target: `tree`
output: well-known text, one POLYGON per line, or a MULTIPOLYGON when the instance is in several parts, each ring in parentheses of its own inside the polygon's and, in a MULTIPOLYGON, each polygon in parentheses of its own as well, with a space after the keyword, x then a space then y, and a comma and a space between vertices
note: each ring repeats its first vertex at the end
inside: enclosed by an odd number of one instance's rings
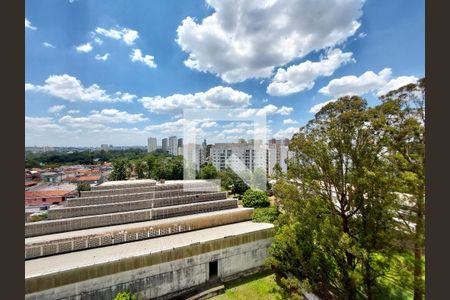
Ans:
POLYGON ((408 194, 407 198, 412 202, 412 207, 407 210, 406 216, 399 214, 401 218, 416 225, 412 229, 408 222, 404 222, 405 227, 413 238, 415 260, 414 265, 414 300, 424 299, 425 284, 423 278, 423 259, 425 244, 425 129, 425 80, 424 78, 415 83, 404 86, 381 97, 383 103, 379 107, 379 118, 385 127, 390 154, 390 158, 400 183, 398 187, 400 191, 408 194))
POLYGON ((248 189, 244 194, 242 201, 243 201, 243 206, 246 207, 260 208, 269 207, 270 203, 267 195, 265 192, 257 190, 248 189))
POLYGON ((123 158, 121 159, 117 159, 113 161, 113 170, 109 176, 109 180, 116 181, 121 180, 125 180, 129 178, 131 171, 130 173, 130 168, 131 166, 128 160, 123 158))
POLYGON ((269 207, 261 208, 257 208, 253 210, 252 215, 252 219, 254 222, 258 222, 273 223, 276 221, 280 213, 278 210, 276 206, 271 206, 269 207))
POLYGON ((216 179, 218 178, 218 174, 217 171, 214 166, 210 163, 208 163, 200 168, 199 173, 198 175, 199 179, 216 179))
POLYGON ((146 178, 145 170, 145 166, 146 167, 144 162, 142 159, 138 159, 134 161, 133 164, 134 171, 137 176, 138 179, 141 179, 146 178))
POLYGON ((277 235, 272 252, 273 257, 272 264, 281 278, 288 278, 288 274, 293 274, 300 281, 307 277, 313 290, 325 297, 356 299, 358 293, 363 292, 368 299, 372 299, 378 290, 378 279, 387 269, 373 257, 380 253, 388 255, 393 241, 391 230, 394 225, 394 214, 397 209, 395 196, 389 188, 393 175, 389 170, 389 161, 382 155, 385 148, 385 137, 382 133, 382 127, 376 122, 375 113, 367 107, 367 102, 358 96, 341 98, 323 107, 308 124, 300 129, 291 139, 290 150, 295 151, 295 158, 289 161, 288 176, 293 182, 274 189, 287 195, 287 199, 282 199, 282 204, 285 215, 280 220, 280 235, 277 235), (294 261, 286 262, 286 250, 294 261), (365 290, 358 290, 358 286, 363 286, 365 290))
POLYGON ((77 187, 78 195, 81 196, 81 191, 90 191, 91 189, 91 188, 90 184, 82 182, 79 182, 77 185, 77 187))
POLYGON ((280 164, 277 162, 276 162, 273 168, 274 175, 276 179, 280 179, 283 178, 283 174, 284 175, 280 164))

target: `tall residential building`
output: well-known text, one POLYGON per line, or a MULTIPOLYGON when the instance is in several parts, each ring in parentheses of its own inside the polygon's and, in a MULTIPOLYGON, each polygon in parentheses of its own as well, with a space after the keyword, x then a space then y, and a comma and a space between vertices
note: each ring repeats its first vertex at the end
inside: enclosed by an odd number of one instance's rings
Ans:
POLYGON ((175 136, 170 136, 168 140, 168 152, 173 155, 177 155, 177 148, 178 144, 177 141, 177 137, 175 136))
POLYGON ((157 148, 157 139, 154 137, 149 137, 148 140, 148 144, 147 148, 149 153, 155 151, 157 148))
POLYGON ((236 170, 243 170, 248 169, 253 172, 256 169, 261 169, 267 172, 266 146, 261 143, 254 143, 240 142, 238 143, 218 143, 211 146, 210 153, 210 160, 217 170, 222 170, 228 167, 231 167, 236 170))
POLYGON ((178 146, 179 147, 183 147, 183 138, 179 138, 178 141, 177 147, 178 146))
POLYGON ((162 141, 162 151, 168 151, 168 140, 167 138, 163 138, 162 141))
POLYGON ((271 176, 274 172, 274 168, 277 162, 279 164, 283 172, 286 173, 287 171, 287 165, 286 160, 289 156, 289 148, 286 146, 277 143, 277 144, 268 144, 267 173, 271 176))

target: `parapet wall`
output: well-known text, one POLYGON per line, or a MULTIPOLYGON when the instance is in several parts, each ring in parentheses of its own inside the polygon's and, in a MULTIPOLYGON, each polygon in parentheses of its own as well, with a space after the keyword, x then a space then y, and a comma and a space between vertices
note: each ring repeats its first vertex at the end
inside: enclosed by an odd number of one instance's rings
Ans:
POLYGON ((128 196, 133 197, 126 202, 83 206, 78 206, 53 209, 48 210, 48 219, 50 220, 83 216, 107 214, 109 213, 129 211, 176 205, 225 199, 226 199, 226 192, 219 192, 217 193, 203 193, 173 197, 145 200, 133 201, 137 195, 139 199, 146 196, 145 194, 133 194, 128 196))
POLYGON ((174 218, 160 221, 141 222, 134 225, 116 226, 105 227, 103 231, 84 230, 79 232, 79 236, 62 236, 61 234, 57 237, 51 236, 41 238, 33 242, 36 238, 25 239, 25 259, 33 258, 50 255, 103 246, 111 245, 161 236, 188 231, 206 228, 245 221, 250 220, 253 209, 249 208, 239 208, 217 213, 219 212, 174 218))
POLYGON ((55 233, 105 226, 122 224, 152 220, 199 213, 228 209, 234 208, 238 207, 236 199, 228 199, 224 200, 218 200, 199 203, 187 204, 134 211, 97 215, 55 220, 43 221, 25 224, 25 237, 29 237, 55 233))

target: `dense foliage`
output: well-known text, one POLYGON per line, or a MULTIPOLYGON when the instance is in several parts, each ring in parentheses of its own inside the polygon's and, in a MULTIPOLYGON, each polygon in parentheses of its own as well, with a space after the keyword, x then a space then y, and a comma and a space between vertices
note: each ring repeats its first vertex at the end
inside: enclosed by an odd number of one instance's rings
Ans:
MULTIPOLYGON (((40 153, 35 153, 27 152, 25 156, 25 166, 26 168, 55 166, 64 165, 92 164, 106 162, 111 162, 115 159, 120 158, 130 159, 142 158, 148 154, 146 150, 140 149, 129 149, 127 150, 116 150, 106 151, 102 150, 90 151, 77 151, 70 153, 58 152, 52 151, 40 153)), ((162 153, 158 152, 161 155, 167 155, 162 153)))
POLYGON ((387 283, 396 285, 397 289, 410 288, 414 293, 414 299, 423 299, 424 198, 425 190, 423 171, 424 163, 424 79, 417 84, 409 85, 382 97, 382 105, 370 108, 361 97, 343 97, 323 107, 308 124, 292 137, 290 148, 296 156, 289 160, 287 179, 280 180, 273 188, 276 197, 280 199, 283 213, 278 219, 279 225, 268 262, 277 275, 277 280, 287 297, 299 297, 301 285, 305 289, 310 289, 323 299, 377 299, 386 298, 387 283), (395 258, 414 253, 414 263, 407 266, 409 271, 392 275, 395 258), (414 273, 414 279, 409 286, 404 286, 406 276, 414 273), (416 232, 408 227, 409 221, 416 225, 416 232), (404 199, 399 192, 408 194, 409 204, 404 199))
POLYGON ((266 193, 262 191, 258 190, 248 189, 244 194, 242 199, 243 205, 244 207, 261 208, 268 207, 270 206, 270 202, 266 193))
POLYGON ((252 219, 254 222, 273 223, 277 220, 280 213, 277 207, 275 206, 271 206, 269 207, 261 208, 257 208, 253 210, 252 215, 252 219))
POLYGON ((137 298, 137 296, 136 295, 129 292, 120 292, 115 296, 114 300, 136 300, 137 298))

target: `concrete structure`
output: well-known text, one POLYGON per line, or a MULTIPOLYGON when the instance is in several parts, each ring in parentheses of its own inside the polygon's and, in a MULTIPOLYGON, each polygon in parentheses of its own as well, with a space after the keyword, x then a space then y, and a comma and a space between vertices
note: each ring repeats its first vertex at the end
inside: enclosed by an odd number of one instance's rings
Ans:
POLYGON ((273 225, 264 223, 254 223, 250 221, 252 208, 238 208, 236 199, 226 198, 226 193, 220 192, 218 187, 205 180, 156 182, 152 180, 135 180, 131 181, 109 182, 93 187, 93 191, 83 192, 80 198, 70 199, 64 208, 49 210, 48 215, 51 220, 27 223, 25 233, 25 271, 26 299, 113 299, 117 293, 126 290, 136 293, 139 299, 167 299, 177 296, 182 297, 210 282, 229 280, 259 271, 263 266, 274 232, 273 225), (196 191, 203 186, 203 192, 196 191))
POLYGON ((162 141, 162 151, 168 151, 168 140, 167 138, 163 138, 162 141))
POLYGON ((147 149, 149 153, 155 151, 156 151, 157 147, 157 139, 154 137, 149 137, 147 140, 147 149))
POLYGON ((178 141, 176 136, 170 136, 168 140, 168 152, 173 155, 177 155, 178 141))

